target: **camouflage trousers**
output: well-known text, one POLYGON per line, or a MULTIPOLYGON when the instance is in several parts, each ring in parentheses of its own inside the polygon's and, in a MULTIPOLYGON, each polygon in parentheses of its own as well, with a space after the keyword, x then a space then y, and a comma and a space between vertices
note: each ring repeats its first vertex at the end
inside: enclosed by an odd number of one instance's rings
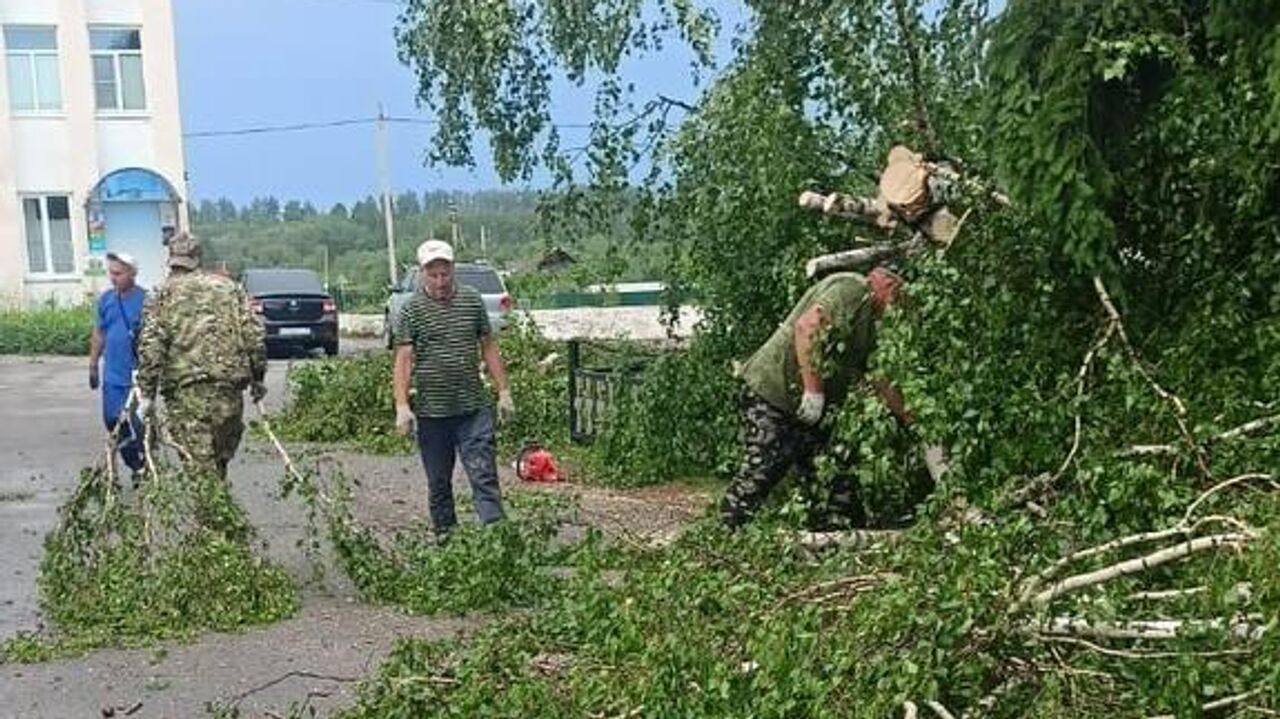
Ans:
POLYGON ((740 399, 742 427, 743 458, 737 474, 727 490, 721 504, 721 513, 724 523, 731 527, 743 526, 761 508, 770 493, 786 476, 793 467, 797 470, 809 509, 808 523, 812 529, 827 529, 837 526, 857 526, 863 524, 862 509, 857 493, 856 480, 846 475, 839 475, 825 487, 820 486, 816 477, 815 459, 828 442, 829 432, 806 425, 770 404, 748 389, 744 389, 740 399))
POLYGON ((224 480, 227 475, 227 467, 237 450, 243 431, 243 390, 230 385, 214 384, 194 384, 179 388, 165 394, 165 422, 173 441, 191 456, 193 470, 216 474, 224 480))

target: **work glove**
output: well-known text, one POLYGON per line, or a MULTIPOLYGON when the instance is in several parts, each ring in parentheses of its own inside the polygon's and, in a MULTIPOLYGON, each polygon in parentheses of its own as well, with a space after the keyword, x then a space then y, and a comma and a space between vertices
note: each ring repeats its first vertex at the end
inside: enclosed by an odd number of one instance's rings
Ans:
POLYGON ((408 435, 412 433, 415 416, 409 406, 404 404, 396 404, 396 415, 395 422, 397 431, 401 434, 408 435))
POLYGON ((796 414, 797 419, 804 424, 809 425, 815 425, 821 420, 825 403, 825 398, 823 394, 819 392, 812 392, 806 391, 803 396, 796 414))
POLYGON ((89 386, 91 390, 98 390, 100 385, 100 381, 99 368, 96 362, 90 365, 89 372, 89 386))
POLYGON ((497 404, 499 423, 504 424, 513 419, 516 413, 515 405, 509 390, 504 390, 499 392, 497 404))
POLYGON ((254 402, 260 402, 264 399, 268 392, 267 388, 264 383, 259 381, 251 383, 250 390, 251 396, 254 402))

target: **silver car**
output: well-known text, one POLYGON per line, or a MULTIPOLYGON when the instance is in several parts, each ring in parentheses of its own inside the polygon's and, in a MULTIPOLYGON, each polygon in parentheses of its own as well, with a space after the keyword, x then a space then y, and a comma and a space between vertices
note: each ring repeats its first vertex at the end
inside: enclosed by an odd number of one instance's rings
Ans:
MULTIPOLYGON (((499 273, 492 266, 481 263, 458 263, 455 267, 455 283, 475 288, 482 296, 492 329, 497 332, 506 327, 513 302, 499 273)), ((408 269, 388 299, 384 317, 384 336, 389 349, 394 346, 394 323, 405 303, 420 287, 418 267, 408 269)))

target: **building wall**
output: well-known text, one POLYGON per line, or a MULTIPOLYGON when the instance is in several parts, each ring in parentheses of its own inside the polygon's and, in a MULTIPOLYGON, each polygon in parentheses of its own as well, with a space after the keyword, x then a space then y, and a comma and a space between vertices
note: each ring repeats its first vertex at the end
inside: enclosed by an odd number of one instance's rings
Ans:
POLYGON ((80 302, 105 287, 105 278, 91 271, 85 203, 100 179, 114 170, 137 166, 160 174, 174 187, 182 201, 181 223, 185 226, 185 176, 179 110, 176 56, 170 0, 0 0, 0 24, 56 25, 62 111, 53 115, 27 116, 11 112, 5 66, 0 62, 0 304, 38 304, 51 300, 61 303, 80 302), (141 27, 146 111, 139 113, 98 113, 95 105, 88 29, 90 25, 121 25, 141 27), (71 221, 76 270, 72 276, 38 280, 27 276, 25 243, 20 196, 27 194, 68 194, 71 199, 71 221))

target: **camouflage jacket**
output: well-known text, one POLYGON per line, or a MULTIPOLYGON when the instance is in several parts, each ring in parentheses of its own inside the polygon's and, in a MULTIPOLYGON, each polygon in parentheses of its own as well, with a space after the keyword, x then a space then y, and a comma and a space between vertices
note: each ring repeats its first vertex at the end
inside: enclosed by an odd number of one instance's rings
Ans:
POLYGON ((172 275, 157 289, 148 295, 144 308, 138 360, 138 385, 145 397, 154 397, 158 389, 165 394, 185 386, 201 383, 222 384, 241 389, 265 376, 266 360, 263 327, 250 311, 247 295, 239 285, 223 277, 197 271, 172 275))

